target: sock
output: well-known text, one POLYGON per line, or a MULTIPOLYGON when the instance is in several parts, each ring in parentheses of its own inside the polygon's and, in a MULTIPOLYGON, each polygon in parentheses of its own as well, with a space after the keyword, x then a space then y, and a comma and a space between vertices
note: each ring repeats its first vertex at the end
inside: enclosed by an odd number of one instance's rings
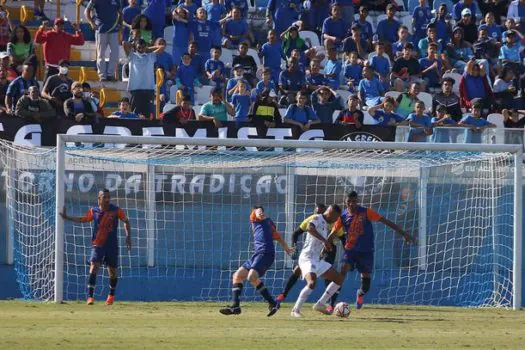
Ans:
POLYGON ((109 284, 110 286, 110 290, 109 295, 114 296, 115 294, 115 290, 117 285, 118 279, 116 276, 113 280, 113 278, 110 278, 109 284))
POLYGON ((301 291, 297 300, 293 308, 296 312, 300 312, 301 309, 303 305, 306 301, 313 290, 308 287, 308 285, 306 285, 301 291))
POLYGON ((240 297, 242 293, 243 285, 242 283, 234 283, 232 289, 232 299, 233 297, 232 307, 239 307, 240 303, 240 297))
POLYGON ((288 279, 287 281, 284 289, 283 294, 285 297, 286 298, 288 294, 291 289, 295 284, 299 278, 300 277, 294 274, 291 274, 288 279))
POLYGON ((333 282, 331 282, 328 286, 323 294, 317 303, 324 304, 331 298, 340 287, 339 285, 333 282))
POLYGON ((275 303, 274 299, 273 298, 268 290, 264 285, 263 282, 260 282, 259 285, 257 285, 256 289, 270 305, 274 305, 275 303))
POLYGON ((360 296, 361 295, 364 295, 369 291, 371 282, 371 278, 367 277, 362 277, 361 280, 361 286, 358 292, 360 296))
MULTIPOLYGON (((335 307, 336 302, 339 296, 341 289, 340 287, 334 294, 333 294, 330 300, 330 305, 333 307, 335 307)), ((332 281, 326 280, 325 281, 325 286, 328 287, 331 282, 332 281)))
POLYGON ((96 284, 96 274, 94 273, 90 273, 88 279, 88 297, 93 297, 96 284))

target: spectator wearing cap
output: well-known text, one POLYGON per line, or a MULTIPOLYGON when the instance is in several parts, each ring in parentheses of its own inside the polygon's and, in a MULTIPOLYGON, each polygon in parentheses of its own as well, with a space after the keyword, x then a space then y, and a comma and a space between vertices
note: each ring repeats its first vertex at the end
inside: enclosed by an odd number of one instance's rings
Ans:
POLYGON ((320 123, 320 121, 317 116, 315 112, 311 107, 307 105, 308 101, 308 94, 304 91, 298 91, 296 98, 297 103, 290 104, 286 111, 283 121, 283 123, 295 126, 298 126, 301 130, 305 131, 309 130, 312 125, 320 123))
POLYGON ((321 124, 333 124, 333 115, 336 110, 343 110, 345 107, 344 103, 341 97, 332 89, 328 86, 321 86, 311 94, 311 105, 314 111, 318 117, 321 124))
POLYGON ((358 19, 354 21, 354 25, 356 25, 360 28, 360 32, 361 38, 367 41, 369 47, 371 45, 373 34, 374 36, 373 28, 370 22, 367 21, 368 13, 368 8, 365 6, 361 6, 359 9, 359 17, 358 19))
POLYGON ((22 25, 18 25, 12 32, 9 41, 7 45, 7 52, 11 58, 12 63, 15 65, 22 65, 26 60, 30 61, 32 66, 36 69, 37 65, 37 60, 34 54, 34 48, 30 33, 28 29, 22 25))
POLYGON ((507 18, 512 18, 516 21, 522 22, 521 23, 521 32, 525 34, 525 0, 513 0, 509 5, 507 14, 507 18))
POLYGON ((6 108, 8 114, 13 114, 15 108, 18 101, 26 92, 32 86, 39 87, 38 82, 34 79, 33 74, 33 67, 28 65, 24 65, 22 69, 22 74, 11 82, 8 87, 5 99, 6 108))
POLYGON ((233 68, 233 77, 229 79, 226 85, 227 101, 231 103, 231 98, 239 80, 244 80, 244 82, 248 85, 246 86, 250 86, 248 81, 244 78, 244 67, 240 64, 236 64, 233 68))
POLYGON ((473 59, 467 63, 459 85, 459 94, 462 108, 471 108, 470 101, 476 99, 481 99, 484 108, 490 108, 492 105, 492 90, 483 65, 479 64, 473 59))
POLYGON ((140 116, 135 113, 130 111, 131 104, 129 98, 125 97, 119 101, 119 103, 118 110, 113 112, 108 118, 129 119, 141 119, 140 116))
POLYGON ((278 106, 275 100, 277 96, 273 90, 265 89, 257 96, 255 101, 251 106, 249 114, 250 122, 258 126, 274 127, 281 124, 281 117, 278 106))
POLYGON ((189 95, 185 95, 182 99, 179 105, 177 105, 169 111, 163 114, 162 120, 165 122, 185 124, 189 121, 196 121, 196 115, 193 109, 191 103, 191 99, 189 95))
POLYGON ((26 120, 24 121, 41 123, 49 121, 55 120, 56 116, 55 109, 50 105, 48 101, 40 97, 39 86, 31 86, 28 90, 28 94, 21 97, 16 104, 15 115, 20 118, 26 120))
POLYGON ((367 40, 361 37, 361 31, 360 26, 354 23, 351 28, 351 35, 347 37, 343 40, 343 52, 348 54, 351 52, 357 52, 360 58, 365 58, 367 54, 369 46, 367 40))
POLYGON ((49 77, 45 82, 42 91, 42 97, 48 99, 52 105, 56 110, 58 115, 61 116, 63 115, 63 105, 65 101, 71 97, 71 86, 73 82, 68 76, 68 71, 70 63, 66 60, 61 60, 59 63, 59 70, 58 74, 53 75, 49 77))
POLYGON ((453 93, 453 86, 455 83, 454 79, 449 77, 445 77, 442 82, 442 91, 434 95, 433 100, 432 111, 435 116, 437 107, 441 105, 445 107, 446 113, 450 115, 455 121, 460 121, 462 114, 459 97, 453 93))
POLYGON ((348 98, 347 105, 348 107, 340 112, 337 117, 335 121, 336 124, 345 125, 353 125, 359 129, 363 126, 364 120, 364 115, 362 111, 358 109, 359 103, 359 99, 357 95, 351 94, 348 98))
POLYGON ((239 54, 233 57, 232 65, 236 66, 237 65, 242 65, 244 71, 243 76, 245 80, 249 82, 249 86, 255 86, 257 82, 256 74, 257 70, 257 64, 252 56, 247 54, 248 50, 248 42, 242 42, 239 46, 239 54))
POLYGON ((99 77, 101 81, 110 80, 114 80, 115 70, 119 60, 119 42, 118 37, 122 19, 122 7, 121 0, 90 0, 84 12, 87 21, 95 32, 95 36, 97 49, 97 69, 99 77), (109 61, 106 65, 106 51, 109 46, 110 52, 109 61))
POLYGON ((259 51, 259 56, 262 60, 264 67, 271 70, 271 76, 272 80, 276 83, 279 77, 281 62, 281 58, 284 58, 281 43, 277 41, 277 36, 275 30, 270 30, 267 37, 268 41, 264 44, 262 46, 259 51))
POLYGON ((7 52, 3 51, 4 52, 0 52, 0 67, 4 69, 6 73, 7 80, 10 81, 14 80, 18 77, 18 73, 16 69, 16 66, 12 65, 11 62, 9 54, 7 52))
POLYGON ((65 101, 63 106, 64 110, 65 118, 67 119, 76 121, 78 123, 94 123, 96 116, 96 112, 93 108, 92 104, 89 100, 84 98, 83 93, 82 83, 76 81, 72 83, 71 89, 72 97, 65 101))
POLYGON ((476 16, 481 13, 481 12, 478 7, 476 2, 473 0, 461 0, 455 4, 453 9, 454 17, 458 22, 462 17, 463 16, 463 12, 466 8, 470 13, 473 18, 473 22, 477 21, 476 20, 476 16))
POLYGON ((456 26, 463 29, 464 36, 464 40, 471 44, 473 44, 477 39, 478 35, 477 33, 478 29, 475 23, 472 19, 471 11, 466 7, 462 12, 461 20, 457 22, 456 26))
POLYGON ((238 48, 241 42, 255 42, 246 19, 241 17, 241 10, 238 8, 234 8, 231 13, 232 13, 232 17, 227 18, 223 24, 223 46, 230 49, 234 49, 238 48))
POLYGON ((47 22, 43 22, 43 25, 39 27, 35 35, 35 42, 39 44, 43 44, 43 51, 46 68, 44 79, 45 82, 49 76, 59 73, 58 72, 58 64, 61 59, 69 60, 70 58, 71 45, 83 45, 85 41, 79 26, 76 22, 73 26, 76 34, 72 35, 65 32, 64 29, 65 21, 61 18, 56 18, 54 22, 54 26, 52 30, 47 30, 47 22))
POLYGON ((481 117, 483 105, 481 99, 475 99, 471 101, 471 112, 462 118, 457 125, 466 127, 465 132, 465 143, 482 143, 482 133, 485 129, 490 128, 495 128, 496 126, 481 117))
POLYGON ((229 102, 223 100, 222 90, 218 89, 214 89, 210 95, 210 101, 204 104, 201 108, 201 110, 198 116, 198 121, 212 121, 217 128, 222 127, 222 123, 228 121, 228 115, 235 115, 235 110, 229 102))
POLYGON ((124 46, 125 53, 128 56, 130 69, 127 89, 131 96, 132 111, 138 114, 149 118, 154 97, 155 85, 155 78, 154 69, 157 58, 156 54, 159 50, 160 46, 146 47, 144 40, 139 40, 134 43, 133 50, 130 43, 126 42, 124 46))
POLYGON ((413 42, 416 46, 418 44, 420 39, 424 37, 426 33, 427 26, 433 18, 430 7, 428 5, 426 0, 419 0, 419 4, 415 8, 412 15, 412 24, 414 28, 413 42))
MULTIPOLYGON (((414 82, 418 82, 424 85, 424 80, 421 79, 422 74, 422 70, 420 65, 417 59, 412 56, 412 52, 415 47, 410 43, 406 43, 403 49, 403 55, 395 60, 394 64, 392 69, 391 78, 394 82, 395 90, 401 92, 405 90, 405 87, 408 87, 410 83, 414 82)), ((423 92, 425 89, 423 86, 422 88, 423 92)))
POLYGON ((299 12, 301 6, 302 0, 270 0, 267 5, 266 14, 266 23, 273 26, 273 28, 276 32, 277 35, 280 35, 296 21, 298 20, 299 12))
POLYGON ((306 82, 304 74, 298 70, 298 64, 295 60, 291 60, 288 65, 287 69, 280 73, 279 80, 279 90, 281 94, 281 98, 284 98, 283 102, 287 100, 287 103, 294 103, 298 92, 306 87, 306 82))
POLYGON ((9 19, 9 15, 5 8, 1 5, 0 6, 0 51, 6 51, 10 36, 10 32, 12 31, 13 27, 9 19))
POLYGON ((333 48, 337 48, 341 45, 342 41, 346 35, 347 29, 348 27, 344 20, 341 17, 342 10, 340 5, 334 4, 331 9, 331 16, 325 19, 323 23, 322 34, 324 45, 326 49, 333 48))
POLYGON ((401 24, 401 23, 394 18, 396 11, 394 4, 388 4, 386 8, 386 12, 387 18, 380 21, 378 24, 376 32, 378 36, 380 41, 385 41, 391 44, 398 40, 398 30, 401 24))
POLYGON ((371 106, 377 105, 382 102, 382 97, 385 91, 384 85, 380 82, 375 73, 373 68, 369 66, 365 66, 363 69, 363 79, 359 82, 358 91, 358 96, 360 101, 362 105, 371 106))
POLYGON ((385 126, 392 125, 396 125, 405 121, 405 117, 398 114, 394 112, 396 104, 394 99, 390 96, 386 96, 383 102, 379 105, 368 108, 368 113, 377 121, 377 125, 385 126))
POLYGON ((461 75, 463 72, 466 64, 474 55, 472 48, 469 43, 464 40, 464 30, 460 27, 455 27, 453 31, 451 42, 447 45, 446 54, 452 67, 457 69, 461 75))

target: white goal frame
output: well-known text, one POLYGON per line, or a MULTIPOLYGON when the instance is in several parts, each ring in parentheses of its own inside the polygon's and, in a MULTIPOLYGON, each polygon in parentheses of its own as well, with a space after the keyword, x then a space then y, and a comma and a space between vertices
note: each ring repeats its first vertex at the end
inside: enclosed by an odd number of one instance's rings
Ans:
MULTIPOLYGON (((514 175, 513 184, 514 188, 513 229, 513 303, 512 307, 515 311, 521 307, 522 295, 522 209, 523 183, 523 145, 456 144, 436 143, 356 142, 340 141, 305 140, 281 140, 247 139, 191 138, 181 138, 158 136, 81 135, 58 134, 57 138, 56 157, 56 206, 55 229, 55 267, 54 300, 57 304, 63 301, 64 274, 64 221, 59 214, 64 206, 65 170, 65 155, 66 143, 91 143, 141 145, 174 145, 220 147, 259 147, 307 149, 374 150, 427 151, 472 152, 497 153, 512 153, 514 157, 514 175)), ((419 224, 421 234, 426 223, 424 218, 419 224)), ((419 181, 425 183, 424 175, 419 181)), ((419 243, 424 243, 424 234, 419 243)), ((148 201, 155 200, 149 197, 148 201)), ((424 264, 423 260, 418 264, 424 264)))

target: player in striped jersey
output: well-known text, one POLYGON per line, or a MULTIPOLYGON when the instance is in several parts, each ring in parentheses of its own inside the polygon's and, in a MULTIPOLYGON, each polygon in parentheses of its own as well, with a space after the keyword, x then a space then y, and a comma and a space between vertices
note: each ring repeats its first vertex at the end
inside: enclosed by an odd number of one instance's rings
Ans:
POLYGON ((356 308, 359 309, 364 305, 364 296, 368 291, 370 286, 374 260, 374 232, 372 222, 381 222, 395 231, 402 236, 409 243, 414 243, 414 237, 400 227, 400 226, 385 218, 370 208, 366 208, 358 205, 358 196, 357 192, 353 191, 347 194, 345 200, 346 208, 341 215, 341 219, 345 232, 347 236, 344 248, 345 250, 342 260, 341 274, 344 280, 348 272, 357 269, 361 276, 361 285, 357 292, 356 299, 356 308))
MULTIPOLYGON (((299 236, 308 231, 309 224, 317 214, 323 214, 327 208, 325 204, 317 203, 313 214, 304 219, 293 234, 292 239, 294 248, 296 247, 299 236)), ((278 303, 284 301, 288 295, 289 292, 294 286, 301 275, 301 268, 296 264, 292 273, 289 277, 286 283, 283 292, 277 296, 278 303)), ((328 228, 331 232, 336 231, 336 235, 341 239, 343 247, 345 243, 344 231, 340 219, 339 219, 333 224, 328 223, 328 228)), ((337 250, 333 249, 324 255, 324 260, 332 265, 334 264, 337 250)), ((293 260, 297 260, 297 256, 298 252, 296 251, 292 257, 293 260)), ((327 287, 331 281, 325 279, 325 286, 327 287)), ((338 290, 333 298, 335 300, 340 291, 338 290)))
POLYGON ((273 241, 276 240, 290 256, 295 250, 289 247, 276 229, 275 225, 271 219, 266 218, 263 206, 256 206, 252 211, 250 217, 250 221, 254 237, 254 245, 255 249, 254 254, 233 274, 233 278, 232 296, 233 302, 231 306, 221 309, 219 312, 225 315, 237 315, 241 313, 240 302, 240 297, 242 293, 244 279, 247 279, 269 304, 269 310, 268 317, 273 315, 278 311, 280 304, 274 300, 268 289, 264 285, 260 279, 271 266, 275 258, 275 247, 273 241))

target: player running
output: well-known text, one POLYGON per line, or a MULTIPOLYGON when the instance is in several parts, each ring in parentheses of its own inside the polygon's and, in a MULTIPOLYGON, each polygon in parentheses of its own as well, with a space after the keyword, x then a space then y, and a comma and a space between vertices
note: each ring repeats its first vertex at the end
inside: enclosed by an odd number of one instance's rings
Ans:
MULTIPOLYGON (((292 237, 293 247, 295 248, 300 235, 307 231, 310 223, 317 214, 323 214, 327 208, 325 204, 317 203, 313 214, 305 219, 294 232, 292 237)), ((296 264, 292 273, 289 277, 285 285, 284 291, 277 296, 277 301, 282 302, 285 300, 289 292, 294 286, 301 275, 301 268, 296 264)), ((336 231, 337 236, 341 239, 343 247, 345 243, 344 231, 340 219, 338 219, 334 224, 328 223, 328 231, 336 231)), ((337 249, 333 249, 326 253, 324 259, 327 262, 331 265, 333 265, 336 257, 337 249)), ((293 260, 297 260, 297 249, 292 257, 293 260)), ((325 287, 327 287, 331 281, 325 279, 325 287)), ((336 298, 339 292, 339 290, 334 294, 333 298, 336 298)))
POLYGON ((274 300, 268 289, 264 285, 260 279, 271 266, 275 258, 275 247, 273 241, 276 240, 281 245, 288 255, 293 254, 294 249, 288 247, 287 243, 282 239, 272 220, 266 217, 263 206, 255 206, 250 215, 250 221, 254 237, 255 252, 233 275, 233 281, 232 294, 233 302, 231 306, 221 309, 219 312, 225 315, 237 315, 241 313, 240 302, 240 297, 242 293, 244 279, 247 279, 258 292, 262 295, 269 305, 269 310, 268 317, 272 316, 278 311, 280 304, 274 300))
POLYGON ((325 304, 341 286, 343 280, 342 276, 335 271, 331 264, 321 259, 322 250, 331 251, 333 247, 328 238, 329 236, 328 230, 329 224, 333 224, 337 221, 341 214, 341 208, 335 204, 330 206, 323 214, 318 214, 314 216, 309 224, 304 245, 299 258, 299 267, 307 284, 301 291, 291 313, 292 317, 301 318, 301 309, 308 297, 315 288, 318 275, 332 282, 326 288, 320 299, 314 304, 313 309, 328 315, 325 304))
POLYGON ((65 206, 60 216, 65 220, 81 223, 94 221, 92 233, 92 244, 90 260, 90 269, 88 281, 88 292, 87 305, 93 305, 94 301, 94 291, 96 283, 96 276, 101 263, 105 263, 108 269, 110 291, 105 304, 111 306, 114 302, 115 290, 118 283, 117 272, 119 256, 118 236, 117 235, 119 220, 124 222, 126 235, 126 243, 128 250, 131 250, 131 227, 128 219, 123 209, 110 203, 110 194, 108 189, 103 189, 98 192, 98 206, 90 208, 83 217, 72 217, 67 215, 65 206))
MULTIPOLYGON (((344 280, 348 271, 352 271, 355 267, 361 275, 361 284, 356 296, 356 308, 361 309, 364 303, 364 296, 369 290, 370 286, 374 260, 374 235, 372 222, 381 222, 394 230, 403 237, 409 243, 415 242, 413 237, 398 225, 383 217, 372 209, 363 207, 358 204, 358 196, 357 192, 353 191, 346 195, 345 202, 347 208, 342 212, 341 219, 342 223, 347 236, 342 260, 343 264, 340 272, 344 280)), ((335 300, 332 300, 332 308, 335 304, 335 300)))

